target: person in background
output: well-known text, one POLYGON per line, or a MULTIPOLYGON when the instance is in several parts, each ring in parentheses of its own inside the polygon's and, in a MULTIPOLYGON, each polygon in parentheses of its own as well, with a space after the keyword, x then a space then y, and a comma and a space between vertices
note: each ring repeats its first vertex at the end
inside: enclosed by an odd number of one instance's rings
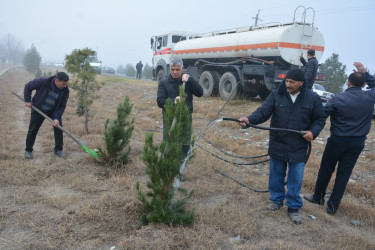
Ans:
POLYGON ((141 61, 139 61, 136 65, 136 72, 137 70, 136 75, 136 79, 141 79, 142 73, 142 71, 143 65, 141 61))
POLYGON ((372 76, 367 73, 362 63, 355 61, 354 66, 358 69, 349 76, 347 83, 348 88, 344 92, 337 94, 328 102, 324 108, 325 112, 330 116, 331 124, 330 130, 331 134, 328 140, 323 154, 316 182, 314 194, 303 198, 310 202, 323 205, 327 187, 330 181, 332 175, 337 165, 337 169, 335 181, 333 189, 327 204, 327 213, 333 215, 338 209, 353 169, 361 152, 364 148, 366 137, 370 130, 371 126, 371 120, 374 112, 375 96, 375 76, 372 76), (372 89, 369 91, 361 91, 366 83, 372 89))
MULTIPOLYGON (((288 214, 293 223, 298 224, 302 224, 302 219, 299 210, 303 204, 300 193, 307 156, 308 143, 316 138, 324 127, 326 118, 320 97, 306 86, 306 82, 303 71, 299 69, 292 69, 287 74, 285 79, 280 83, 279 87, 270 94, 259 108, 248 117, 242 117, 238 120, 248 123, 256 125, 264 122, 271 118, 271 122, 270 126, 273 128, 290 129, 301 131, 304 135, 282 131, 270 131, 270 136, 268 153, 270 157, 269 190, 271 203, 265 207, 269 210, 276 211, 282 207, 285 199, 288 210, 288 214), (287 169, 288 169, 287 180, 287 193, 284 186, 287 169)), ((246 123, 240 123, 241 126, 246 126, 246 123)))
POLYGON ((31 115, 29 127, 26 140, 25 158, 29 159, 33 159, 33 147, 39 129, 45 118, 36 111, 32 109, 32 105, 40 110, 53 120, 55 144, 54 153, 59 157, 64 157, 63 148, 63 132, 56 126, 58 125, 62 126, 62 116, 65 110, 69 95, 69 90, 68 86, 69 76, 64 72, 58 72, 57 75, 47 78, 44 77, 35 79, 27 83, 24 88, 24 94, 25 106, 31 108, 31 115), (31 99, 32 91, 37 90, 32 98, 31 99))
MULTIPOLYGON (((161 108, 164 114, 164 106, 169 98, 175 103, 179 98, 179 86, 185 83, 186 103, 190 111, 190 115, 192 115, 193 109, 193 95, 200 97, 203 95, 203 89, 199 83, 192 77, 187 74, 183 74, 183 62, 181 58, 176 57, 171 59, 170 64, 170 75, 160 81, 158 85, 157 96, 157 103, 159 108, 161 108)), ((183 145, 182 151, 187 154, 190 148, 189 145, 183 145)), ((163 122, 163 140, 165 140, 166 129, 164 119, 163 122)), ((190 126, 190 131, 188 131, 191 135, 191 123, 190 126)))
POLYGON ((157 50, 161 49, 162 45, 162 37, 159 37, 157 41, 157 50))
POLYGON ((306 61, 301 54, 300 59, 300 60, 303 65, 304 65, 304 69, 305 77, 307 81, 307 86, 310 90, 313 86, 317 73, 319 65, 317 60, 315 56, 315 51, 314 49, 310 49, 307 51, 307 55, 308 61, 306 61))

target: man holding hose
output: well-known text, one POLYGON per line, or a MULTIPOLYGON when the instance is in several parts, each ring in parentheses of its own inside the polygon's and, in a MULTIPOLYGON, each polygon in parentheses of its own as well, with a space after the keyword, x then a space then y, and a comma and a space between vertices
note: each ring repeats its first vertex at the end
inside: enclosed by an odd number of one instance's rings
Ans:
MULTIPOLYGON (((282 207, 285 199, 290 219, 296 224, 302 224, 302 219, 299 210, 303 204, 300 194, 307 155, 308 143, 316 138, 325 125, 326 115, 324 111, 320 97, 306 86, 306 82, 304 72, 299 69, 292 69, 287 73, 286 77, 280 84, 278 88, 271 93, 259 108, 248 117, 242 117, 238 120, 255 125, 260 124, 271 118, 271 128, 277 128, 297 130, 305 133, 304 136, 298 134, 281 131, 270 131, 270 136, 268 153, 270 157, 269 189, 271 202, 266 208, 274 212, 282 207), (287 167, 289 167, 287 181, 287 193, 284 186, 287 167)), ((246 126, 245 123, 240 123, 241 126, 246 126)))

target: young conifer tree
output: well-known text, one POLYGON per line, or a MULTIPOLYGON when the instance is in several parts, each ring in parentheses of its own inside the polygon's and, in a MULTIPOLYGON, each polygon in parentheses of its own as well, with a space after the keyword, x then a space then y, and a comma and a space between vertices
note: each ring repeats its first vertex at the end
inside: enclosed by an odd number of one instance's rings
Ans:
POLYGON ((182 146, 190 141, 190 133, 186 133, 187 129, 190 125, 191 120, 188 108, 185 102, 186 95, 182 85, 180 91, 181 100, 174 105, 169 98, 165 106, 164 119, 167 133, 164 141, 157 145, 153 144, 153 133, 147 134, 142 157, 143 162, 146 164, 146 172, 149 177, 147 184, 148 191, 145 194, 140 188, 140 183, 137 181, 137 189, 139 198, 143 205, 144 213, 141 217, 142 224, 155 223, 164 223, 170 225, 182 224, 183 225, 191 225, 194 221, 194 209, 189 212, 186 208, 188 198, 190 198, 194 191, 189 192, 185 189, 181 188, 175 188, 173 185, 174 179, 178 177, 180 170, 180 165, 186 155, 182 151, 182 146), (174 200, 177 191, 182 195, 182 199, 174 200))
POLYGON ((89 58, 96 55, 96 52, 88 48, 82 49, 76 49, 70 54, 65 56, 65 69, 75 76, 69 81, 69 85, 72 89, 76 91, 76 95, 75 95, 77 106, 76 112, 78 116, 84 115, 85 119, 85 130, 88 134, 88 128, 89 108, 93 101, 98 98, 97 92, 101 87, 104 83, 97 82, 96 77, 96 72, 94 68, 90 65, 89 58))
POLYGON ((129 120, 129 116, 131 113, 133 105, 129 102, 129 98, 130 97, 126 96, 125 100, 117 106, 117 118, 111 122, 108 118, 105 123, 105 128, 104 137, 106 148, 104 149, 99 148, 99 157, 104 161, 110 164, 118 167, 122 167, 128 160, 128 156, 132 148, 129 145, 132 133, 134 129, 134 119, 129 120))

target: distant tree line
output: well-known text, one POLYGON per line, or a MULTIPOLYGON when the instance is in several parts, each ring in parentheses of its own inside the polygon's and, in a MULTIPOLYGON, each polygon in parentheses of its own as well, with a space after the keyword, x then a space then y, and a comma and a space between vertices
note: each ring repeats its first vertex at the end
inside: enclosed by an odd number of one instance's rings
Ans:
POLYGON ((13 65, 21 64, 23 61, 25 54, 25 50, 21 40, 18 39, 14 37, 10 34, 7 35, 0 39, 0 61, 2 64, 13 65))
MULTIPOLYGON (((136 75, 136 71, 135 66, 134 66, 130 64, 126 64, 125 68, 123 65, 119 65, 116 71, 117 74, 123 74, 129 77, 135 77, 136 75)), ((152 66, 150 66, 147 62, 146 64, 143 68, 142 73, 142 78, 151 79, 152 79, 152 66)))

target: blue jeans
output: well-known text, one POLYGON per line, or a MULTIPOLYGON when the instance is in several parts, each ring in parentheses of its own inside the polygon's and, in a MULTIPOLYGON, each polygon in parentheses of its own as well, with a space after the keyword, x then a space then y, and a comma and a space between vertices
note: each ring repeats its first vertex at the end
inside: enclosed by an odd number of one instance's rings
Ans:
POLYGON ((302 200, 300 196, 300 192, 302 185, 305 163, 306 162, 289 162, 270 157, 270 164, 269 187, 269 191, 271 195, 270 200, 274 203, 279 204, 283 204, 284 199, 287 200, 286 204, 288 208, 293 209, 297 209, 301 208, 303 204, 302 200), (286 175, 287 165, 289 165, 288 177, 287 182, 287 192, 285 195, 285 189, 284 184, 286 175))

